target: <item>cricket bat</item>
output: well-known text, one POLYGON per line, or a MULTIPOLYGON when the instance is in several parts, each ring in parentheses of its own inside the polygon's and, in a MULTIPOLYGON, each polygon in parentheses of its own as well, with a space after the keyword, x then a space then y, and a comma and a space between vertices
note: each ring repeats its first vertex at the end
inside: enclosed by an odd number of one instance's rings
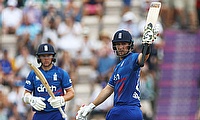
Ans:
MULTIPOLYGON (((55 96, 50 87, 45 77, 39 69, 31 63, 28 63, 32 70, 34 70, 35 73, 41 82, 47 90, 48 94, 53 98, 55 98, 55 96)), ((61 107, 58 108, 60 112, 61 113, 63 118, 67 118, 67 115, 66 115, 61 107)))
MULTIPOLYGON (((152 31, 157 21, 159 14, 161 6, 161 3, 159 2, 152 2, 150 5, 149 11, 148 12, 145 26, 143 36, 142 40, 143 39, 146 37, 149 37, 149 30, 150 30, 152 31)), ((144 49, 143 50, 142 56, 142 60, 140 64, 141 67, 145 66, 144 65, 145 58, 148 46, 148 44, 146 43, 144 44, 143 45, 144 49)), ((154 38, 149 38, 152 39, 154 38)), ((151 37, 153 37, 152 35, 151 37)))

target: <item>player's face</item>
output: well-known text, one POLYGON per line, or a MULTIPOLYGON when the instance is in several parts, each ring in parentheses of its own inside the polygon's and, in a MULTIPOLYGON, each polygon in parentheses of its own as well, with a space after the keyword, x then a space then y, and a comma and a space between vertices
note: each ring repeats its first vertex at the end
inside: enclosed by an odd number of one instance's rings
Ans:
POLYGON ((41 60, 43 67, 49 67, 51 64, 53 59, 53 55, 49 54, 44 54, 46 55, 40 55, 40 57, 39 57, 41 60))
POLYGON ((128 53, 126 52, 129 52, 129 47, 130 47, 129 43, 125 42, 119 42, 117 43, 116 44, 117 54, 120 56, 122 56, 128 53))

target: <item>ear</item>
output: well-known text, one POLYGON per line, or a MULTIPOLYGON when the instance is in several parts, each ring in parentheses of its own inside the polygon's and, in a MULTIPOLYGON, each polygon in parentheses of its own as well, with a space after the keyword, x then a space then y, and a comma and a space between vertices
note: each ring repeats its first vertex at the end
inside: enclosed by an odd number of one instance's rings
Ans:
POLYGON ((55 63, 56 62, 56 58, 54 57, 52 61, 53 62, 55 63))
POLYGON ((41 62, 41 61, 38 55, 36 54, 37 59, 37 63, 40 64, 41 62))

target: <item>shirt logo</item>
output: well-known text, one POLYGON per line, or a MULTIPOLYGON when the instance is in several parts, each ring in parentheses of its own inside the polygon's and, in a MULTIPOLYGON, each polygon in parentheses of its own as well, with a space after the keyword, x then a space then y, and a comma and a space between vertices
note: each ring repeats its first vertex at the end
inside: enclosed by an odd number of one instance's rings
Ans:
POLYGON ((53 78, 54 81, 58 80, 57 79, 57 75, 58 74, 54 73, 53 78))
MULTIPOLYGON (((39 84, 41 85, 38 87, 37 86, 37 91, 40 92, 48 92, 46 88, 45 88, 43 84, 39 84)), ((52 85, 51 84, 50 88, 53 92, 57 91, 57 90, 56 86, 52 85)))

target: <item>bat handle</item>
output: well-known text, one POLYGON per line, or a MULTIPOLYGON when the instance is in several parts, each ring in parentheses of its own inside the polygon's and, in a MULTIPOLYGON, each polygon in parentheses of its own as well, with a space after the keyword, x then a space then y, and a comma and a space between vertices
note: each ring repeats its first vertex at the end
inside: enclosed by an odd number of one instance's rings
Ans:
POLYGON ((67 115, 66 115, 61 107, 58 108, 60 112, 61 113, 63 118, 67 118, 67 115))
POLYGON ((148 44, 144 44, 144 46, 142 54, 142 59, 140 63, 140 67, 143 67, 144 66, 145 58, 147 52, 148 46, 148 44))

